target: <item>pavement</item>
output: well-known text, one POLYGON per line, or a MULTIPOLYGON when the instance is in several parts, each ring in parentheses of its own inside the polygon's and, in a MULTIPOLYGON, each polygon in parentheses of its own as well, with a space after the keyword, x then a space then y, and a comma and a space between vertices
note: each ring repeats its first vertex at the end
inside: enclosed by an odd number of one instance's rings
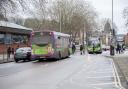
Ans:
MULTIPOLYGON (((116 66, 118 74, 119 74, 120 78, 120 80, 123 86, 126 87, 128 87, 128 50, 124 51, 123 53, 119 54, 115 54, 114 56, 110 56, 109 52, 107 51, 102 54, 104 56, 108 57, 113 58, 113 60, 116 66)), ((128 88, 125 88, 127 89, 128 89, 128 88)))
POLYGON ((7 54, 0 54, 0 63, 10 62, 14 61, 14 56, 12 55, 11 54, 9 59, 7 58, 7 54))

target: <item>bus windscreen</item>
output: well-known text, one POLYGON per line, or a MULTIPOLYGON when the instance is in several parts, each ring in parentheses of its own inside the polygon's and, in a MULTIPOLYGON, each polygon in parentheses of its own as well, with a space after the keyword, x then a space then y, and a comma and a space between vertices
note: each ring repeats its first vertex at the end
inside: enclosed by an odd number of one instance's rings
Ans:
POLYGON ((46 34, 47 35, 34 35, 32 38, 32 44, 44 44, 51 43, 51 36, 46 34))

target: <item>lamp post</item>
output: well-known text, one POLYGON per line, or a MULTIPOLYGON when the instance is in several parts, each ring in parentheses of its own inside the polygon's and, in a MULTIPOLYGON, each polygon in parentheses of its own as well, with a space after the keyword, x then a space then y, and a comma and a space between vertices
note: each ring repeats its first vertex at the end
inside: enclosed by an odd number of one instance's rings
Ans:
POLYGON ((112 1, 112 30, 113 28, 113 0, 112 1))
POLYGON ((62 29, 61 24, 62 24, 61 19, 61 8, 60 11, 60 33, 61 31, 61 27, 62 29))
POLYGON ((60 22, 59 27, 60 33, 61 31, 62 27, 61 23, 62 25, 61 18, 62 15, 61 10, 61 3, 62 2, 58 1, 59 5, 59 22, 60 22))
POLYGON ((112 1, 112 24, 111 33, 111 37, 110 50, 110 55, 113 55, 111 56, 115 55, 114 47, 114 43, 115 33, 114 34, 115 30, 114 32, 113 21, 113 0, 112 1))

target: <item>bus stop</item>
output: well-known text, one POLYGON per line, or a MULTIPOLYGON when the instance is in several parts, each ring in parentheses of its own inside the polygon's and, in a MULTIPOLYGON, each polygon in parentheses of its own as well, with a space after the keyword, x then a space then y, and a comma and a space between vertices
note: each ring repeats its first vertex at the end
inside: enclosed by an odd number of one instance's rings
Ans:
POLYGON ((4 21, 0 21, 0 63, 14 61, 13 57, 14 51, 15 51, 17 47, 22 47, 29 46, 30 40, 29 41, 30 35, 30 34, 32 31, 32 29, 28 28, 12 23, 4 21), (11 50, 10 57, 7 56, 8 52, 7 53, 8 48, 14 49, 13 50, 12 52, 11 50))

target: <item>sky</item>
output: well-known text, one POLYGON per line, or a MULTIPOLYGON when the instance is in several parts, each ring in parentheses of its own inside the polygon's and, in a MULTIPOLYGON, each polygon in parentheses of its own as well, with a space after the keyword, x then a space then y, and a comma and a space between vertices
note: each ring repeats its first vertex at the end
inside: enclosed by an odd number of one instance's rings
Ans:
MULTIPOLYGON (((127 32, 125 25, 125 22, 123 16, 122 12, 123 14, 123 9, 126 7, 128 7, 128 0, 113 0, 113 6, 114 10, 113 8, 114 12, 113 11, 114 15, 113 13, 114 18, 114 22, 117 26, 119 30, 118 29, 118 34, 126 34, 127 32)), ((99 18, 110 18, 111 20, 112 16, 112 0, 87 0, 85 1, 89 1, 93 6, 96 10, 98 12, 99 18)))

